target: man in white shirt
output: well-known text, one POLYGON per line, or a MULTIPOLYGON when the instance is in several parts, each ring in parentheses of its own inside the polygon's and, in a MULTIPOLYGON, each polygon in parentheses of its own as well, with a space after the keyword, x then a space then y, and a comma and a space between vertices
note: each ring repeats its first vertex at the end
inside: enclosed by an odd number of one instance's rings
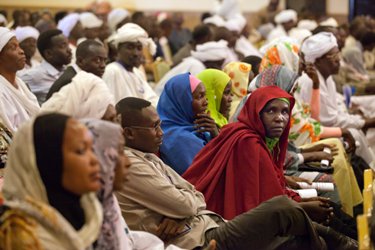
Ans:
POLYGON ((71 50, 69 46, 67 38, 63 35, 61 31, 56 29, 52 29, 45 32, 40 35, 37 42, 37 46, 40 53, 44 59, 40 65, 34 68, 27 71, 22 75, 20 76, 31 89, 31 90, 37 97, 39 103, 42 104, 46 100, 46 96, 49 90, 52 85, 62 74, 65 69, 65 65, 70 64, 72 56, 71 50))
POLYGON ((194 51, 191 51, 191 56, 183 59, 181 63, 180 63, 167 72, 163 77, 158 83, 155 88, 155 92, 160 95, 164 89, 164 87, 168 80, 174 76, 183 73, 190 72, 193 76, 199 73, 207 68, 212 68, 221 70, 223 66, 225 58, 226 60, 230 52, 226 41, 221 40, 217 42, 213 41, 207 42, 201 45, 197 45, 194 51))
POLYGON ((4 124, 10 131, 14 132, 23 122, 28 120, 32 116, 37 114, 40 108, 36 98, 29 90, 24 82, 16 76, 16 72, 24 67, 26 62, 26 58, 23 51, 19 46, 19 44, 14 34, 7 28, 0 27, 0 122, 4 124))
MULTIPOLYGON (((323 125, 335 127, 348 128, 351 133, 358 143, 356 154, 361 157, 369 164, 375 160, 375 155, 369 147, 368 143, 361 129, 375 128, 375 118, 367 118, 363 116, 351 114, 347 111, 342 97, 337 93, 335 83, 331 75, 337 74, 340 66, 339 50, 335 36, 331 33, 327 32, 321 32, 306 39, 301 48, 304 58, 307 63, 313 63, 316 68, 320 84, 319 86, 320 90, 320 112, 319 117, 313 117, 320 121, 323 125)), ((312 80, 304 73, 301 78, 298 80, 301 88, 301 98, 307 103, 311 103, 312 87, 312 80)))
POLYGON ((149 48, 151 54, 156 53, 156 46, 145 30, 136 24, 132 23, 127 23, 119 29, 113 39, 113 43, 117 47, 118 53, 118 61, 112 62, 106 67, 103 79, 108 85, 117 102, 126 97, 137 97, 150 101, 155 108, 159 98, 148 83, 144 78, 142 73, 138 68, 144 62, 143 49, 145 47, 149 48))

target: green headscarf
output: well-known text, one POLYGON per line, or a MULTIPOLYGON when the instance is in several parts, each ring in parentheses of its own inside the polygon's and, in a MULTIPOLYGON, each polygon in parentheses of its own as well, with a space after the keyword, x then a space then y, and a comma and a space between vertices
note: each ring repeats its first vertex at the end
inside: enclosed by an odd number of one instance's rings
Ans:
POLYGON ((206 96, 208 100, 208 110, 211 116, 215 121, 218 126, 221 127, 228 124, 228 120, 219 112, 221 104, 223 93, 227 85, 230 80, 230 78, 227 74, 222 71, 215 69, 206 69, 197 75, 197 78, 201 80, 204 85, 206 89, 206 96))

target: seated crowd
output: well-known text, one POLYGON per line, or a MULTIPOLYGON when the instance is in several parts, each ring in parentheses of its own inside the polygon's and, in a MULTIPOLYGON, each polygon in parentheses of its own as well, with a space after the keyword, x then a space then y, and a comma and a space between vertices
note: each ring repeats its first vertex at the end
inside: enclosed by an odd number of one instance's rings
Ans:
POLYGON ((334 18, 306 19, 293 10, 280 10, 278 0, 273 0, 249 23, 241 12, 237 1, 223 0, 214 13, 203 13, 201 22, 191 31, 183 26, 182 13, 150 15, 140 12, 131 13, 121 8, 113 9, 107 1, 98 2, 85 9, 73 12, 61 11, 54 16, 48 11, 31 13, 26 10, 15 10, 9 23, 5 11, 0 13, 0 249, 64 249, 81 250, 170 249, 358 249, 356 216, 363 211, 364 170, 375 168, 375 18, 359 16, 348 24, 339 25, 334 18))

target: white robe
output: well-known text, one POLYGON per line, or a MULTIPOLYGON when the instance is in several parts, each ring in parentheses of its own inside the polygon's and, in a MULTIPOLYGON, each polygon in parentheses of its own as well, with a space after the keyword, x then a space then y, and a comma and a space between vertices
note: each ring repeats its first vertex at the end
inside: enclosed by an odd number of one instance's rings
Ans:
POLYGON ((155 88, 155 92, 160 95, 163 91, 165 85, 169 79, 179 74, 190 72, 192 75, 196 75, 202 71, 206 69, 205 65, 199 60, 191 56, 186 58, 181 62, 181 63, 177 65, 164 75, 163 77, 158 83, 155 88))
POLYGON ((16 77, 16 82, 18 86, 18 89, 13 86, 7 79, 0 75, 0 121, 12 132, 16 131, 19 126, 24 122, 30 119, 30 117, 38 113, 40 108, 37 99, 34 94, 30 91, 26 85, 20 78, 16 77))
POLYGON ((148 83, 143 79, 142 73, 138 68, 133 68, 133 72, 127 71, 122 65, 117 62, 113 62, 106 66, 105 72, 102 78, 106 83, 108 85, 111 92, 114 95, 116 103, 126 97, 135 97, 144 99, 151 102, 154 107, 156 107, 158 102, 159 98, 148 83))
MULTIPOLYGON (((365 123, 364 119, 359 115, 355 115, 349 114, 345 108, 342 96, 339 95, 336 90, 336 86, 332 76, 328 77, 326 81, 318 70, 317 71, 320 83, 320 113, 319 120, 324 126, 333 127, 348 128, 353 136, 360 145, 357 147, 356 154, 361 157, 369 164, 375 160, 375 155, 367 141, 364 134, 361 130, 365 123)), ((304 73, 298 80, 301 91, 300 97, 307 103, 311 103, 312 87, 312 80, 304 73)))

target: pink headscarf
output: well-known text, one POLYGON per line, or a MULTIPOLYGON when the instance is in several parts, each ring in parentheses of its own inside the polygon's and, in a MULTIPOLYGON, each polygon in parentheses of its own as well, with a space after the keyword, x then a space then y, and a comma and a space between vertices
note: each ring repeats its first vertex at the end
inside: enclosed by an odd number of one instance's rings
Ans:
POLYGON ((189 79, 190 83, 191 93, 193 93, 197 87, 201 82, 201 81, 194 76, 193 75, 189 75, 189 79))

